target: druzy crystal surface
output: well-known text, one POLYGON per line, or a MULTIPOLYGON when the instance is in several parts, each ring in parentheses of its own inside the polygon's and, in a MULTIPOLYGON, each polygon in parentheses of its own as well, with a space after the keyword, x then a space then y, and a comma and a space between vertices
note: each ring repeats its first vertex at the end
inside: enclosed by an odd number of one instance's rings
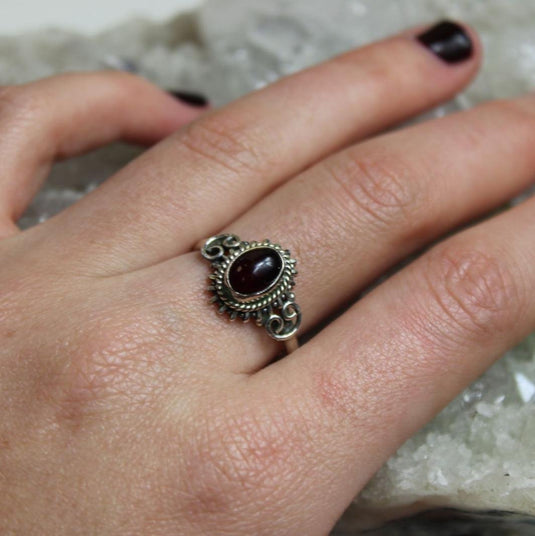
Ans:
MULTIPOLYGON (((535 88, 535 0, 510 1, 500 0, 261 0, 212 0, 195 13, 180 16, 162 25, 137 19, 95 37, 78 36, 65 29, 12 38, 0 38, 0 84, 20 82, 62 71, 109 68, 136 71, 168 89, 201 90, 217 106, 285 75, 350 48, 374 40, 414 24, 428 23, 445 18, 466 20, 479 30, 485 50, 483 70, 473 85, 449 103, 424 116, 435 117, 474 105, 488 99, 512 96, 535 88)), ((385 520, 431 508, 477 510, 479 514, 448 522, 446 516, 430 527, 428 519, 399 524, 372 534, 388 535, 534 534, 535 498, 535 336, 531 336, 501 359, 445 409, 434 421, 404 444, 363 491, 337 529, 337 534, 350 534, 385 520)), ((24 226, 33 225, 80 198, 138 153, 135 149, 120 145, 55 166, 49 183, 21 221, 24 226)), ((473 359, 467 351, 465 360, 473 359)))

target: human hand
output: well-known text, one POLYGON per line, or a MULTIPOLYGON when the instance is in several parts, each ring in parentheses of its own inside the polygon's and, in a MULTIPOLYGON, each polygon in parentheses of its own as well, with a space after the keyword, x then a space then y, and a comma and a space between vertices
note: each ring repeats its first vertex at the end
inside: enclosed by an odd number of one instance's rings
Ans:
POLYGON ((535 287, 534 204, 532 200, 445 239, 369 293, 292 354, 272 363, 280 348, 262 330, 217 316, 204 291, 209 270, 194 244, 223 230, 249 240, 268 238, 289 248, 298 262, 297 297, 303 312, 303 332, 317 327, 394 264, 462 224, 497 207, 529 185, 535 171, 535 97, 484 104, 476 109, 371 138, 375 133, 450 98, 476 74, 481 49, 472 33, 473 51, 461 29, 448 26, 427 35, 435 54, 414 37, 421 29, 352 52, 288 78, 194 121, 152 148, 75 205, 39 226, 20 233, 14 225, 54 160, 121 137, 153 143, 197 115, 133 76, 112 74, 70 75, 3 90, 0 94, 0 158, 4 169, 0 182, 0 312, 0 534, 129 535, 133 534, 324 535, 385 459, 498 357, 535 327, 535 308, 529 299, 535 287))

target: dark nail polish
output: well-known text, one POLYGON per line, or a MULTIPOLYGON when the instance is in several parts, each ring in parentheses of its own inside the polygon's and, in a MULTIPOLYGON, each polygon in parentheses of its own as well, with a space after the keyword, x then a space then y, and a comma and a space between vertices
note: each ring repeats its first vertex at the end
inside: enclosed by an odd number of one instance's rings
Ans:
POLYGON ((201 94, 190 92, 178 90, 170 90, 167 92, 177 99, 189 105, 196 107, 206 107, 209 103, 208 99, 201 94))
POLYGON ((453 22, 447 21, 443 21, 418 36, 417 39, 444 61, 448 63, 457 63, 466 60, 472 56, 473 50, 473 44, 467 32, 459 25, 453 22))

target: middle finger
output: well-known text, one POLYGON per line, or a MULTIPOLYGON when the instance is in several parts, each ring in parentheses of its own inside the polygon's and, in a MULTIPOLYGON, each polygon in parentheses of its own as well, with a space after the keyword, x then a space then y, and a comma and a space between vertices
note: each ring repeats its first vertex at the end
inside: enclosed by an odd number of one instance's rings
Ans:
MULTIPOLYGON (((297 298, 303 312, 303 326, 306 330, 344 303, 389 267, 449 229, 499 205, 528 186, 535 174, 535 98, 530 96, 512 101, 496 101, 474 109, 382 136, 348 149, 328 159, 281 187, 231 225, 229 231, 246 240, 260 240, 267 238, 290 249, 298 261, 297 298)), ((274 348, 264 342, 258 345, 258 335, 247 335, 242 326, 229 325, 212 311, 210 330, 222 329, 219 337, 235 346, 235 364, 240 371, 255 370, 273 356, 274 348), (247 336, 250 352, 244 346, 247 336)), ((198 289, 199 267, 189 266, 184 283, 198 289)), ((197 254, 191 254, 190 262, 196 263, 197 254)))
POLYGON ((299 263, 298 291, 305 315, 305 326, 310 326, 331 310, 394 264, 448 230, 500 205, 527 187, 535 175, 535 156, 532 149, 535 141, 535 97, 527 97, 514 101, 496 101, 467 112, 456 114, 374 139, 348 149, 326 160, 280 188, 234 223, 229 229, 246 240, 269 238, 291 249, 299 263))

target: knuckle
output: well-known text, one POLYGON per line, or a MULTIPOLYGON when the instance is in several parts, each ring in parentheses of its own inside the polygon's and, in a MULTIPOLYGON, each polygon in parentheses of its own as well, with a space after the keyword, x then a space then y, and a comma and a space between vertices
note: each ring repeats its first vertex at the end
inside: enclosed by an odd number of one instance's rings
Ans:
MULTIPOLYGON (((514 99, 504 99, 497 102, 496 105, 499 111, 510 120, 511 124, 514 128, 520 141, 525 144, 526 148, 523 152, 529 160, 530 166, 532 166, 533 151, 531 150, 535 142, 535 109, 533 96, 514 99)), ((517 150, 518 158, 520 158, 521 152, 517 150)))
POLYGON ((43 104, 37 92, 31 90, 28 86, 21 85, 19 86, 7 86, 0 89, 0 120, 8 122, 12 120, 23 121, 32 119, 36 115, 43 104))
POLYGON ((128 99, 139 95, 139 90, 150 86, 150 82, 140 76, 124 71, 102 71, 83 75, 78 74, 66 75, 62 75, 76 77, 85 76, 88 80, 92 80, 97 84, 104 89, 105 96, 114 98, 119 102, 123 99, 128 99))
MULTIPOLYGON (((106 81, 111 84, 119 88, 127 88, 129 89, 133 86, 146 85, 150 83, 147 80, 135 74, 124 71, 117 70, 115 71, 101 71, 86 75, 90 77, 93 76, 102 81, 106 81)), ((71 76, 79 76, 79 74, 75 74, 71 76)))
POLYGON ((412 225, 420 203, 419 197, 423 194, 414 187, 414 181, 409 180, 410 174, 408 167, 399 159, 390 155, 362 155, 360 150, 350 151, 347 155, 328 166, 328 172, 330 176, 339 187, 335 193, 345 212, 361 221, 363 217, 370 220, 372 224, 383 230, 389 229, 392 224, 406 228, 412 225))
POLYGON ((535 109, 533 105, 533 97, 521 97, 523 98, 511 99, 499 99, 486 105, 493 108, 497 111, 496 112, 508 118, 513 123, 527 126, 532 132, 535 121, 535 109))
POLYGON ((498 332, 508 331, 517 322, 522 306, 522 294, 518 279, 503 260, 504 256, 496 252, 492 252, 483 244, 460 243, 443 244, 431 251, 423 274, 429 286, 431 293, 440 309, 464 334, 468 333, 479 337, 498 332))
MULTIPOLYGON (((399 87, 400 74, 395 63, 392 62, 392 58, 390 54, 385 54, 384 47, 368 46, 368 47, 352 50, 333 58, 328 62, 324 64, 325 68, 336 71, 331 75, 331 79, 337 76, 341 78, 347 83, 348 72, 353 74, 354 77, 361 81, 365 81, 368 88, 373 91, 376 96, 379 100, 392 98, 392 87, 399 87)), ((393 41, 389 45, 391 52, 394 52, 393 41)))
POLYGON ((200 427, 198 419, 190 435, 196 438, 188 465, 188 473, 186 479, 190 484, 189 494, 204 511, 208 509, 211 513, 224 514, 229 507, 254 508, 255 502, 277 502, 277 494, 284 495, 285 491, 279 484, 283 481, 287 481, 290 477, 294 478, 295 456, 303 457, 307 455, 302 434, 287 422, 283 416, 274 417, 256 409, 237 410, 221 408, 206 413, 200 427))
POLYGON ((69 342, 64 364, 54 387, 53 399, 57 409, 56 417, 62 422, 75 427, 84 420, 85 416, 101 408, 120 407, 122 411, 129 411, 142 405, 148 407, 157 400, 167 388, 167 381, 172 377, 170 371, 166 370, 165 347, 160 342, 163 338, 162 327, 151 321, 145 311, 133 312, 123 308, 119 314, 98 318, 87 319, 86 328, 69 342), (163 382, 155 382, 159 371, 166 371, 161 377, 163 382))
POLYGON ((181 134, 180 142, 190 151, 226 170, 233 176, 247 172, 256 171, 265 167, 266 155, 263 155, 261 149, 262 145, 261 140, 255 140, 254 136, 242 122, 232 114, 223 112, 212 117, 207 117, 191 123, 185 127, 181 134))
MULTIPOLYGON (((535 108, 533 104, 533 97, 523 97, 514 99, 501 99, 481 104, 476 108, 466 113, 471 120, 462 122, 462 129, 456 123, 457 142, 465 149, 477 150, 488 146, 489 123, 502 125, 502 130, 514 132, 514 136, 509 136, 501 149, 509 152, 512 143, 525 143, 527 148, 531 148, 535 142, 535 108)), ((530 158, 532 151, 525 150, 524 154, 530 158)), ((517 159, 522 157, 521 151, 516 151, 517 159)))

